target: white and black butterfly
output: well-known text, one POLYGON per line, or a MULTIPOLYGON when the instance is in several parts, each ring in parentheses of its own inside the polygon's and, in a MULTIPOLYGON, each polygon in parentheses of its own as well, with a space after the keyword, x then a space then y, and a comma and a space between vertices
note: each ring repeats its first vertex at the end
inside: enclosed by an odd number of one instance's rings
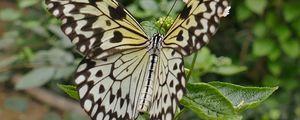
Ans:
POLYGON ((114 0, 46 0, 46 4, 49 11, 55 16, 62 21, 62 30, 71 40, 75 45, 78 51, 86 56, 78 67, 75 76, 75 81, 79 93, 81 105, 93 120, 132 120, 137 118, 140 113, 148 112, 152 120, 172 120, 178 104, 185 92, 185 85, 186 83, 184 75, 183 57, 192 54, 208 43, 210 38, 216 31, 219 24, 220 18, 226 15, 229 8, 229 4, 227 0, 190 0, 165 35, 157 33, 150 38, 146 35, 143 29, 127 10, 114 0))

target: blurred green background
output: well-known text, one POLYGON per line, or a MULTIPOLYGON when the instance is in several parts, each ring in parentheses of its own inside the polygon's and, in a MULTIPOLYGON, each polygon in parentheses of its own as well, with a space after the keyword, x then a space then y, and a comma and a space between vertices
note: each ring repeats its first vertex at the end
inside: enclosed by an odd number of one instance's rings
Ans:
MULTIPOLYGON (((200 81, 204 82, 217 81, 229 82, 241 85, 250 86, 279 86, 279 89, 266 101, 258 107, 251 110, 245 111, 243 120, 300 120, 300 10, 300 0, 231 0, 232 9, 229 16, 222 20, 221 27, 208 46, 199 52, 198 59, 191 81, 200 81)), ((81 120, 88 119, 83 114, 77 103, 65 94, 58 88, 57 83, 66 84, 72 84, 73 80, 72 76, 76 66, 82 58, 73 48, 68 38, 60 31, 59 22, 45 10, 43 0, 0 0, 0 117, 4 120, 81 120)), ((126 6, 129 11, 137 18, 139 22, 146 21, 155 21, 158 17, 164 16, 171 7, 174 1, 164 0, 118 0, 126 6)), ((171 16, 175 16, 182 10, 184 3, 179 0, 172 11, 171 16)), ((197 119, 193 113, 187 112, 183 118, 197 119)), ((186 67, 190 66, 192 56, 185 60, 186 67)))

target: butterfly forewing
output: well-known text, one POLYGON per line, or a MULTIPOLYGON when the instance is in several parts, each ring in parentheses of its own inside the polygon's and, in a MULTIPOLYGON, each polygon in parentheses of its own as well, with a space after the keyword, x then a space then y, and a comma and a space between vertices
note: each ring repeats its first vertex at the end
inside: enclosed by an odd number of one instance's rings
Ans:
POLYGON ((81 105, 90 116, 95 120, 111 119, 124 120, 130 120, 135 119, 138 115, 137 104, 142 86, 146 78, 147 67, 149 63, 149 55, 145 49, 134 49, 112 55, 105 59, 94 60, 88 59, 84 59, 80 64, 77 70, 75 77, 75 81, 78 87, 81 105))
POLYGON ((146 47, 148 39, 147 36, 141 27, 129 13, 128 11, 121 6, 117 2, 110 0, 46 0, 46 4, 48 8, 51 13, 62 21, 62 30, 71 40, 76 46, 77 50, 85 55, 87 54, 91 58, 98 59, 129 49, 146 47))
POLYGON ((223 13, 229 4, 227 0, 190 0, 190 1, 177 18, 166 34, 165 39, 163 43, 163 47, 169 47, 178 50, 181 54, 185 56, 197 51, 203 46, 208 43, 213 34, 216 32, 219 25, 220 18, 222 17, 223 13))

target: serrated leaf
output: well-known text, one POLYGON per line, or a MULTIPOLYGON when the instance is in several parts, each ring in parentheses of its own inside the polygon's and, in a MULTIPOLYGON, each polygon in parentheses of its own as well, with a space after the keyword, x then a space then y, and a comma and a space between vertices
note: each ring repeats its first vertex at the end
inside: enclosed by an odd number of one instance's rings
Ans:
POLYGON ((274 91, 278 89, 278 87, 246 87, 232 84, 228 83, 220 82, 211 82, 208 84, 210 84, 215 87, 233 104, 237 112, 240 112, 250 108, 256 107, 258 105, 268 98, 274 91))
POLYGON ((248 8, 253 12, 257 14, 262 15, 267 5, 267 0, 246 0, 245 3, 248 8))
POLYGON ((45 84, 52 79, 53 76, 55 72, 55 68, 53 67, 40 67, 42 68, 38 68, 34 69, 21 78, 20 81, 16 84, 15 88, 19 90, 31 88, 35 87, 39 87, 45 84))
POLYGON ((234 110, 233 106, 230 101, 226 98, 214 87, 208 84, 204 83, 196 83, 192 84, 188 84, 187 87, 188 91, 186 95, 180 102, 183 105, 191 110, 195 113, 200 117, 204 119, 224 119, 231 116, 235 116, 236 114, 234 110))
POLYGON ((76 89, 76 86, 70 85, 57 84, 59 85, 57 86, 72 98, 76 100, 79 100, 80 98, 78 93, 76 89))

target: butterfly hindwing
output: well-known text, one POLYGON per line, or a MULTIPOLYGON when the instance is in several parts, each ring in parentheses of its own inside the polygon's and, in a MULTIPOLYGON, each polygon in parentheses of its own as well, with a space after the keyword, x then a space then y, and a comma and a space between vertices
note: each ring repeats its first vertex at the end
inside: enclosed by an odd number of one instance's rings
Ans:
POLYGON ((75 45, 77 49, 80 53, 87 54, 90 58, 99 59, 128 49, 146 47, 148 39, 145 33, 142 28, 129 13, 129 12, 115 1, 109 0, 46 0, 46 4, 49 11, 55 16, 62 21, 62 30, 71 40, 75 45))
POLYGON ((127 50, 127 51, 112 55, 105 59, 93 60, 89 59, 85 59, 82 61, 77 69, 75 76, 75 83, 77 84, 80 98, 81 105, 90 116, 94 120, 103 120, 104 118, 108 120, 114 119, 119 120, 132 120, 138 117, 138 113, 137 107, 141 89, 146 79, 146 74, 149 61, 149 55, 145 49, 135 49, 133 50, 127 50))
POLYGON ((220 19, 224 14, 229 4, 227 0, 190 0, 190 1, 177 18, 173 24, 170 28, 165 36, 165 39, 163 43, 163 47, 167 47, 175 49, 179 51, 182 55, 186 56, 198 50, 203 46, 208 43, 212 35, 216 32, 219 25, 220 19))
POLYGON ((185 92, 185 86, 186 82, 184 76, 184 72, 183 59, 182 55, 175 50, 174 49, 166 48, 162 48, 160 52, 157 69, 156 70, 156 76, 153 87, 154 87, 153 94, 152 106, 149 112, 151 120, 172 120, 173 118, 180 100, 185 92))

